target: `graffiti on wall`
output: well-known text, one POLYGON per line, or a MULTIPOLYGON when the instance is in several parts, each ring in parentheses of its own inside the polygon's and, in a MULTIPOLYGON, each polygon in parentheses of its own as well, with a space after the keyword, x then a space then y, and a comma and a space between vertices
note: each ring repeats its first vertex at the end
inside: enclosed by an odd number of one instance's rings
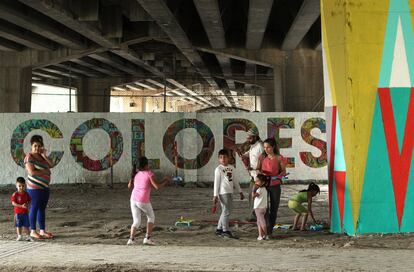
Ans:
MULTIPOLYGON (((268 138, 274 138, 278 144, 278 145, 280 149, 285 148, 291 148, 292 146, 292 138, 280 138, 280 129, 294 129, 295 127, 295 119, 292 117, 283 117, 281 118, 268 118, 267 123, 268 134, 268 138)), ((286 157, 286 167, 290 168, 294 168, 295 166, 295 158, 291 157, 286 157)))
MULTIPOLYGON (((36 130, 41 130, 45 132, 52 138, 63 138, 62 132, 60 130, 54 123, 48 120, 42 119, 31 119, 19 124, 13 132, 11 140, 11 155, 14 161, 20 166, 24 168, 24 159, 26 155, 24 152, 24 141, 26 137, 31 131, 36 130)), ((53 151, 48 155, 49 159, 53 162, 55 167, 59 163, 63 156, 64 152, 62 151, 53 151)))
POLYGON ((320 156, 316 157, 310 152, 300 152, 300 157, 303 163, 308 166, 314 168, 319 168, 327 165, 327 153, 326 142, 311 135, 311 131, 315 128, 319 129, 322 133, 326 133, 326 127, 325 120, 321 118, 310 118, 304 122, 301 128, 301 134, 304 141, 309 144, 319 149, 321 153, 320 156))
MULTIPOLYGON (((230 150, 239 150, 243 154, 249 150, 250 144, 246 141, 240 144, 236 144, 236 131, 246 131, 246 132, 250 129, 254 129, 258 131, 257 126, 251 121, 247 119, 239 118, 227 118, 223 120, 223 148, 230 150)), ((233 152, 231 152, 229 163, 235 165, 235 160, 233 152)), ((248 166, 248 158, 243 156, 243 163, 248 166)))
POLYGON ((175 164, 175 160, 174 143, 176 140, 176 136, 181 130, 189 128, 196 129, 202 140, 202 145, 200 153, 196 157, 195 159, 190 159, 182 157, 180 154, 177 154, 177 167, 184 169, 197 169, 201 168, 206 165, 209 161, 214 151, 215 147, 215 143, 214 136, 211 130, 207 125, 200 121, 196 119, 180 119, 171 124, 167 129, 164 135, 163 140, 163 149, 166 156, 171 163, 175 164))
POLYGON ((121 132, 118 129, 113 123, 103 118, 95 118, 84 122, 76 128, 72 135, 70 142, 70 147, 71 153, 76 162, 84 168, 93 171, 101 171, 109 168, 117 163, 121 156, 123 151, 123 140, 121 132), (108 133, 110 140, 110 150, 106 156, 102 159, 98 160, 94 160, 90 158, 84 153, 83 144, 83 139, 88 132, 93 129, 101 129, 108 133))
MULTIPOLYGON (((184 170, 180 172, 187 181, 211 181, 211 175, 217 163, 216 158, 210 159, 224 144, 228 148, 228 141, 240 149, 246 136, 245 130, 258 127, 263 136, 267 134, 266 127, 260 127, 255 124, 266 124, 268 118, 274 118, 279 114, 249 114, 249 120, 234 117, 230 114, 214 114, 200 115, 201 119, 192 119, 192 115, 176 114, 170 123, 165 123, 164 117, 160 115, 155 118, 151 114, 136 118, 136 114, 104 114, 93 119, 85 118, 83 114, 69 114, 53 115, 55 125, 44 118, 50 114, 33 114, 38 121, 31 120, 24 122, 26 115, 17 116, 18 122, 15 115, 3 114, 3 119, 8 125, 16 127, 9 133, 6 127, 0 128, 8 136, 6 149, 11 148, 11 154, 5 154, 10 161, 6 165, 6 171, 0 172, 0 176, 15 171, 18 162, 22 168, 24 156, 23 145, 27 153, 28 139, 34 130, 28 136, 29 131, 39 128, 46 132, 40 132, 44 136, 49 151, 61 151, 58 155, 59 160, 55 160, 59 167, 54 168, 55 181, 59 183, 84 177, 100 179, 101 175, 106 175, 107 169, 114 165, 114 179, 119 180, 129 179, 132 167, 139 157, 151 152, 154 163, 149 166, 153 169, 161 169, 165 174, 175 169, 175 154, 180 154, 177 158, 177 168, 184 170), (219 146, 217 146, 216 139, 223 139, 219 146), (58 138, 50 143, 54 136, 58 138), (176 141, 177 150, 173 148, 176 141), (235 143, 236 139, 242 143, 235 143), (68 151, 62 152, 67 147, 68 151), (127 149, 123 149, 126 143, 127 149)), ((302 164, 298 165, 299 152, 310 150, 308 144, 301 137, 300 129, 303 121, 311 117, 322 117, 322 113, 294 113, 290 117, 294 118, 296 127, 289 132, 292 138, 293 145, 289 151, 296 160, 296 167, 289 170, 292 179, 326 179, 326 171, 322 168, 315 169, 302 164)), ((236 177, 241 179, 247 174, 241 169, 236 172, 236 177)))
MULTIPOLYGON (((131 153, 132 165, 135 169, 137 167, 136 166, 140 157, 145 156, 145 120, 143 119, 132 119, 131 122, 131 153)), ((150 169, 160 169, 160 160, 158 159, 148 159, 148 161, 150 169)))

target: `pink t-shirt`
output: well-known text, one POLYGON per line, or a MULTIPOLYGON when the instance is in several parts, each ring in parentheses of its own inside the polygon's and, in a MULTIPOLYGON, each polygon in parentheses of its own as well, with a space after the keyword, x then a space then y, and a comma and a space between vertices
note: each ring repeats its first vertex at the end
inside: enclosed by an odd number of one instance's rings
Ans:
POLYGON ((150 203, 151 183, 150 178, 154 176, 153 172, 149 171, 140 171, 135 175, 134 180, 134 186, 131 197, 134 201, 142 203, 150 203))
POLYGON ((269 157, 265 157, 262 161, 261 169, 264 175, 269 176, 276 176, 280 174, 280 162, 279 157, 276 156, 271 159, 269 157))

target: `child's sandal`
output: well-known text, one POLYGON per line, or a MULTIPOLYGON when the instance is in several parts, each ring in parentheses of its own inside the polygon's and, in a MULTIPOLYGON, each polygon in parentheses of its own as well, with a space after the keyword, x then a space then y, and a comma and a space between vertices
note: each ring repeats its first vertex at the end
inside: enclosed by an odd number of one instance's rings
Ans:
POLYGON ((43 235, 41 235, 42 238, 47 239, 52 239, 54 237, 52 233, 46 232, 45 231, 43 235))
POLYGON ((43 239, 43 238, 39 233, 36 232, 32 234, 31 232, 30 237, 34 238, 35 239, 43 239))

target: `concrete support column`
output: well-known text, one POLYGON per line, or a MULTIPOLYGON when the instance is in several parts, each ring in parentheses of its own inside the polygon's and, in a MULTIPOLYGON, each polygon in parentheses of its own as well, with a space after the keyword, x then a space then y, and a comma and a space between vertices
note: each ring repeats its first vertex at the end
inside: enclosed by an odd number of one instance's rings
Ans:
POLYGON ((78 90, 78 112, 110 112, 110 90, 111 86, 110 82, 104 80, 90 79, 82 79, 77 82, 76 86, 78 90))
POLYGON ((325 87, 326 126, 328 143, 331 210, 331 231, 350 234, 414 232, 414 167, 412 161, 414 142, 414 58, 413 52, 414 36, 413 26, 414 18, 414 2, 410 0, 381 1, 373 0, 337 1, 321 0, 322 39, 325 87))
POLYGON ((305 49, 299 49, 286 53, 283 78, 285 86, 285 106, 284 110, 289 111, 323 111, 323 106, 321 102, 323 95, 323 80, 322 55, 320 51, 305 49))
POLYGON ((276 108, 276 100, 275 102, 276 97, 275 92, 276 92, 275 88, 274 79, 268 78, 270 79, 261 79, 256 81, 258 85, 263 87, 263 89, 259 90, 258 93, 258 105, 259 105, 258 109, 262 112, 272 112, 277 111, 276 108))
POLYGON ((273 77, 274 94, 275 112, 280 112, 284 111, 284 104, 283 85, 283 69, 280 67, 276 66, 273 70, 274 78, 273 77))
MULTIPOLYGON (((20 67, 12 67, 2 66, 0 69, 0 112, 30 112, 31 106, 31 68, 29 67, 24 68, 20 67)), ((0 57, 0 62, 2 61, 0 57)))

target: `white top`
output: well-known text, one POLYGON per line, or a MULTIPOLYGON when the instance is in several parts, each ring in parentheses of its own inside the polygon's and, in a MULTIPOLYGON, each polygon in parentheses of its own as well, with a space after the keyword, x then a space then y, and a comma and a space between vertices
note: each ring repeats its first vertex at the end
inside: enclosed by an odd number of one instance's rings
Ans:
POLYGON ((266 209, 267 207, 267 201, 268 193, 266 188, 264 187, 259 187, 256 192, 260 196, 256 196, 254 200, 254 209, 258 208, 262 208, 266 209))
POLYGON ((234 188, 234 186, 238 194, 241 192, 239 183, 235 181, 234 180, 234 167, 231 165, 224 166, 220 164, 215 170, 214 187, 214 196, 219 196, 217 195, 222 194, 233 193, 234 188))
MULTIPOLYGON (((252 169, 256 169, 258 165, 260 155, 264 152, 263 142, 260 140, 258 140, 255 144, 251 145, 249 151, 244 154, 248 155, 246 154, 248 153, 249 154, 249 158, 250 166, 252 169)), ((252 170, 251 169, 250 174, 253 178, 255 180, 258 174, 259 174, 258 171, 254 170, 252 170)))

